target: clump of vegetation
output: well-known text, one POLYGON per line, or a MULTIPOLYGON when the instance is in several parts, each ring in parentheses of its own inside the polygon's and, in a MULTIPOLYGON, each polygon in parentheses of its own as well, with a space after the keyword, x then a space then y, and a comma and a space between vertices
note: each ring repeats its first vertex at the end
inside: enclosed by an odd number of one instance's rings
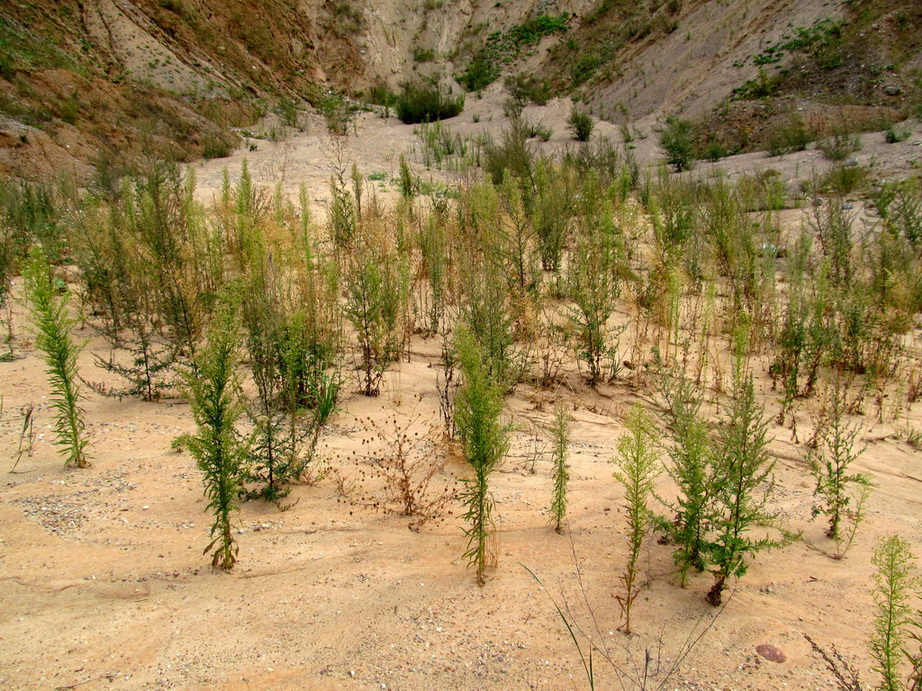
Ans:
POLYGON ((844 129, 840 129, 840 131, 835 132, 832 136, 819 141, 817 145, 827 159, 837 162, 843 161, 862 148, 861 138, 859 134, 850 132, 844 129))
POLYGON ((690 121, 674 116, 669 116, 664 127, 660 133, 659 142, 666 154, 666 162, 674 167, 677 172, 689 171, 694 165, 695 156, 693 138, 693 127, 690 121))
POLYGON ((406 83, 398 96, 394 105, 398 118, 405 123, 412 124, 427 122, 433 122, 454 117, 461 113, 464 107, 464 95, 453 96, 446 93, 437 84, 418 83, 406 83))
POLYGON ((802 118, 797 113, 792 113, 784 123, 773 128, 769 135, 767 148, 770 156, 778 156, 798 151, 803 151, 813 139, 802 118))
POLYGON ((584 110, 574 105, 568 117, 568 129, 576 140, 584 142, 589 141, 592 135, 595 124, 590 114, 584 110))
POLYGON ((75 322, 68 316, 68 300, 57 297, 58 288, 52 277, 51 269, 41 248, 33 247, 23 271, 25 282, 25 293, 31 307, 32 317, 37 331, 36 344, 43 354, 52 395, 51 404, 55 412, 55 431, 60 452, 65 458, 65 465, 84 469, 90 466, 86 453, 87 440, 83 412, 79 404, 82 397, 80 392, 76 361, 81 348, 74 343, 69 332, 75 322))

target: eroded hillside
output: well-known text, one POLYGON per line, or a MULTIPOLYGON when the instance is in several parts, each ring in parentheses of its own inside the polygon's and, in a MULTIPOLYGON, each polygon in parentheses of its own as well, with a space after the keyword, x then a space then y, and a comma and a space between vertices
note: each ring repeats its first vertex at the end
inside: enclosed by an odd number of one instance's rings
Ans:
POLYGON ((33 178, 64 169, 84 180, 94 168, 109 171, 141 156, 179 160, 223 156, 239 142, 234 128, 250 125, 274 110, 287 125, 299 125, 298 110, 310 106, 323 108, 333 93, 365 100, 371 92, 397 89, 405 81, 433 79, 454 90, 479 90, 513 72, 532 78, 550 94, 583 98, 597 116, 618 122, 671 114, 713 120, 711 130, 731 133, 724 143, 730 151, 764 145, 760 118, 821 109, 831 102, 874 107, 868 122, 907 113, 920 102, 920 7, 909 0, 822 1, 818 0, 651 0, 644 2, 575 0, 444 3, 440 0, 318 0, 247 2, 240 0, 64 0, 54 3, 23 2, 9 5, 0 21, 0 173, 33 178))

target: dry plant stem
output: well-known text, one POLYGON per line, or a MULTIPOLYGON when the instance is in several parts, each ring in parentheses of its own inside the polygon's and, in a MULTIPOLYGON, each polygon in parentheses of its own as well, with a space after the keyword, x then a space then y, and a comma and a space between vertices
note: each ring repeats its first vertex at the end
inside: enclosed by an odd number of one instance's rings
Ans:
POLYGON ((444 514, 447 506, 456 496, 455 485, 449 484, 438 489, 434 487, 438 475, 443 472, 448 459, 443 450, 432 446, 431 441, 434 437, 435 423, 431 422, 424 426, 430 433, 421 435, 419 429, 410 431, 419 425, 419 414, 401 423, 396 416, 379 423, 369 418, 367 422, 374 434, 374 438, 365 442, 369 445, 375 441, 380 442, 384 448, 370 455, 375 465, 372 473, 384 482, 384 498, 363 499, 362 503, 381 510, 413 518, 409 527, 416 532, 427 522, 441 518, 444 514))
POLYGON ((703 638, 710 631, 733 598, 734 590, 725 597, 722 605, 710 614, 702 615, 691 628, 676 651, 668 651, 667 655, 663 655, 664 642, 661 634, 655 656, 649 648, 644 649, 642 662, 636 659, 634 651, 629 642, 619 645, 619 655, 607 645, 610 639, 602 628, 596 614, 596 610, 590 599, 583 576, 572 532, 569 532, 571 552, 579 595, 579 604, 584 612, 584 616, 577 615, 563 592, 562 603, 558 602, 535 573, 526 566, 522 565, 543 589, 554 606, 578 652, 590 688, 596 688, 598 681, 598 665, 594 663, 599 657, 613 672, 619 688, 623 691, 662 691, 670 687, 670 681, 703 638), (630 665, 630 670, 620 662, 620 657, 626 657, 630 665))
POLYGON ((864 687, 861 683, 858 672, 852 664, 841 655, 834 645, 830 648, 831 653, 822 648, 808 635, 804 633, 804 638, 808 641, 813 651, 821 657, 838 685, 839 691, 863 691, 864 687))

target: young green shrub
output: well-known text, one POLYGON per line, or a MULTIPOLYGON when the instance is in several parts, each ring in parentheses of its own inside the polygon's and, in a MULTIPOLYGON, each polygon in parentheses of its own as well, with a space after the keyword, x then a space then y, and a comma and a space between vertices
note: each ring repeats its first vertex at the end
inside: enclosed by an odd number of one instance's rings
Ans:
POLYGON ((567 122, 567 128, 571 133, 574 139, 578 141, 585 142, 590 141, 595 125, 592 116, 586 111, 575 105, 571 109, 567 122))
POLYGON ((773 128, 769 135, 767 147, 770 156, 778 156, 798 151, 804 151, 812 138, 802 118, 793 112, 786 122, 773 128))
POLYGON ((675 116, 669 116, 666 120, 666 124, 660 133, 659 142, 666 154, 666 162, 674 167, 677 172, 689 171, 694 165, 695 156, 693 142, 693 127, 691 122, 675 116))
POLYGON ((389 240, 367 227, 366 235, 354 250, 349 259, 344 278, 345 303, 344 314, 355 330, 360 352, 361 389, 366 396, 377 396, 380 392, 380 383, 388 366, 398 358, 402 346, 403 330, 409 296, 409 274, 407 264, 389 240))
POLYGON ((563 534, 563 524, 566 519, 567 501, 567 488, 569 477, 567 466, 567 448, 569 441, 569 432, 570 422, 569 415, 564 405, 560 404, 555 410, 551 430, 553 445, 552 457, 554 486, 551 504, 548 511, 555 525, 555 531, 559 534, 563 534))
POLYGON ((542 267, 546 271, 559 271, 564 249, 566 245, 572 209, 570 182, 572 178, 567 169, 552 166, 548 161, 540 160, 537 165, 535 178, 536 186, 534 204, 535 217, 534 221, 542 267))
POLYGON ((871 480, 867 475, 850 473, 849 468, 863 452, 865 447, 858 447, 858 439, 863 429, 858 425, 851 425, 846 421, 847 407, 843 392, 838 388, 832 392, 829 401, 816 426, 816 447, 807 451, 806 458, 815 481, 814 495, 822 502, 812 508, 813 517, 824 515, 828 521, 826 536, 835 541, 837 549, 834 558, 841 558, 851 545, 863 515, 863 509, 871 487, 871 480))
POLYGON ((614 376, 614 367, 606 374, 606 362, 616 363, 615 347, 612 343, 612 329, 607 325, 621 291, 619 272, 621 264, 620 234, 613 221, 611 205, 597 188, 586 185, 582 194, 595 198, 601 206, 597 211, 591 211, 596 217, 583 218, 583 226, 579 231, 570 258, 568 281, 569 296, 577 305, 570 316, 576 327, 579 346, 579 359, 586 364, 588 371, 587 382, 593 385, 614 376))
POLYGON ((681 585, 685 586, 689 569, 702 572, 707 565, 709 534, 714 520, 713 491, 717 480, 714 475, 714 453, 710 439, 711 431, 708 425, 700 416, 701 399, 692 380, 681 369, 671 376, 664 376, 660 381, 660 395, 665 400, 670 434, 673 443, 668 450, 671 463, 667 470, 677 487, 678 493, 675 502, 667 505, 674 513, 674 519, 663 519, 659 522, 674 544, 673 558, 680 572, 681 585))
POLYGON ((756 403, 752 375, 747 376, 737 369, 732 396, 725 409, 725 415, 719 427, 714 476, 718 479, 714 491, 714 501, 716 512, 715 531, 710 548, 710 558, 715 567, 715 581, 707 596, 708 602, 714 606, 720 606, 724 589, 730 577, 741 577, 748 569, 747 559, 752 555, 776 544, 767 538, 754 538, 749 534, 752 528, 768 519, 764 509, 771 486, 771 475, 774 464, 769 458, 766 449, 767 420, 763 419, 762 410, 756 403))
POLYGON ((76 359, 82 348, 72 341, 69 332, 75 322, 67 315, 68 301, 65 297, 57 298, 58 289, 52 277, 50 266, 41 248, 33 247, 23 268, 26 298, 30 304, 33 321, 37 330, 36 345, 43 352, 51 393, 51 405, 55 412, 55 431, 60 452, 65 458, 65 466, 86 468, 90 466, 86 453, 87 440, 83 411, 78 404, 82 398, 79 387, 76 359))
POLYGON ((635 406, 627 420, 627 433, 619 439, 618 448, 620 471, 615 473, 615 477, 624 486, 626 494, 625 503, 628 527, 628 561, 621 579, 625 589, 624 594, 616 596, 624 616, 623 633, 631 635, 631 606, 641 591, 636 583, 639 575, 639 559, 644 540, 652 525, 652 514, 649 508, 649 502, 653 493, 653 483, 660 471, 659 459, 654 440, 655 431, 649 418, 641 408, 635 406))
POLYGON ((862 149, 862 142, 859 134, 849 132, 845 129, 841 129, 829 137, 818 142, 817 146, 828 160, 836 162, 844 161, 850 156, 858 151, 862 149))
POLYGON ((909 128, 903 127, 899 127, 894 124, 890 124, 885 131, 885 141, 892 144, 902 142, 909 138, 912 132, 909 128))
POLYGON ((875 599, 877 610, 875 621, 875 633, 871 642, 871 651, 876 663, 873 669, 880 677, 879 690, 884 691, 902 691, 904 687, 900 672, 900 659, 908 657, 914 668, 914 677, 919 673, 919 656, 908 655, 906 648, 906 632, 912 621, 912 611, 910 603, 914 588, 918 588, 918 579, 912 576, 916 561, 910 550, 908 542, 897 536, 891 536, 883 541, 876 550, 872 562, 877 569, 875 599))
POLYGON ((467 480, 461 498, 465 511, 463 518, 467 525, 464 531, 468 540, 467 549, 463 556, 476 570, 477 583, 482 587, 485 583, 485 570, 495 559, 490 544, 495 528, 493 521, 494 501, 489 489, 489 478, 508 448, 507 429, 499 420, 503 410, 502 385, 490 374, 489 355, 477 342, 469 330, 462 325, 456 338, 456 348, 463 379, 455 398, 454 418, 465 457, 474 474, 473 479, 467 480))
POLYGON ((213 551, 212 567, 230 570, 237 560, 238 548, 233 532, 232 516, 235 511, 244 476, 244 466, 249 454, 248 444, 237 434, 236 424, 244 409, 238 399, 238 385, 236 373, 239 325, 237 304, 231 299, 225 298, 218 306, 210 328, 206 345, 196 358, 196 371, 187 376, 191 412, 197 426, 196 433, 180 438, 180 443, 191 453, 203 475, 205 494, 208 501, 207 510, 213 514, 214 522, 210 530, 211 541, 202 553, 213 551))

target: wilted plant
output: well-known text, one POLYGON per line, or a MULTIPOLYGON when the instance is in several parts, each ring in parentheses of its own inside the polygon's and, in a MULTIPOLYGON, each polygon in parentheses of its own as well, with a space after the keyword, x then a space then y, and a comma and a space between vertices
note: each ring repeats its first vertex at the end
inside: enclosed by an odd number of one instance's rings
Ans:
MULTIPOLYGON (((370 452, 373 465, 371 475, 382 481, 384 486, 384 497, 367 500, 374 508, 412 518, 410 528, 417 531, 427 522, 439 519, 445 514, 449 504, 457 495, 454 482, 442 483, 436 477, 444 471, 448 457, 442 450, 433 447, 432 434, 420 435, 419 430, 410 431, 419 421, 418 416, 401 424, 396 415, 382 423, 369 418, 368 422, 376 439, 366 440, 366 446, 382 444, 384 448, 370 452)), ((431 432, 434 425, 428 425, 431 432)))
POLYGON ((43 353, 52 394, 50 403, 55 411, 55 431, 60 452, 65 458, 65 465, 85 468, 90 466, 85 450, 88 442, 86 435, 83 411, 78 404, 82 398, 79 387, 76 359, 82 348, 74 343, 68 332, 75 322, 67 315, 68 299, 56 297, 57 288, 52 278, 51 269, 41 247, 32 247, 23 270, 25 282, 25 294, 31 306, 32 316, 37 332, 36 345, 43 353))
POLYGON ((477 585, 485 585, 485 571, 493 558, 489 543, 494 534, 493 512, 494 501, 489 489, 489 478, 508 447, 507 430, 499 421, 503 409, 502 386, 491 373, 485 350, 478 344, 469 330, 462 326, 456 338, 456 345, 463 381, 456 395, 454 418, 465 457, 475 476, 467 481, 461 499, 464 506, 465 534, 468 540, 467 549, 463 556, 476 568, 477 585))
POLYGON ((618 442, 618 451, 620 471, 614 474, 626 491, 625 504, 628 527, 628 561, 621 579, 625 589, 624 594, 616 596, 624 616, 623 633, 630 635, 632 605, 640 592, 637 582, 639 571, 639 559, 644 540, 652 525, 652 514, 648 505, 653 493, 653 482, 661 470, 654 440, 654 430, 650 420, 642 409, 635 406, 627 418, 627 431, 618 442))

